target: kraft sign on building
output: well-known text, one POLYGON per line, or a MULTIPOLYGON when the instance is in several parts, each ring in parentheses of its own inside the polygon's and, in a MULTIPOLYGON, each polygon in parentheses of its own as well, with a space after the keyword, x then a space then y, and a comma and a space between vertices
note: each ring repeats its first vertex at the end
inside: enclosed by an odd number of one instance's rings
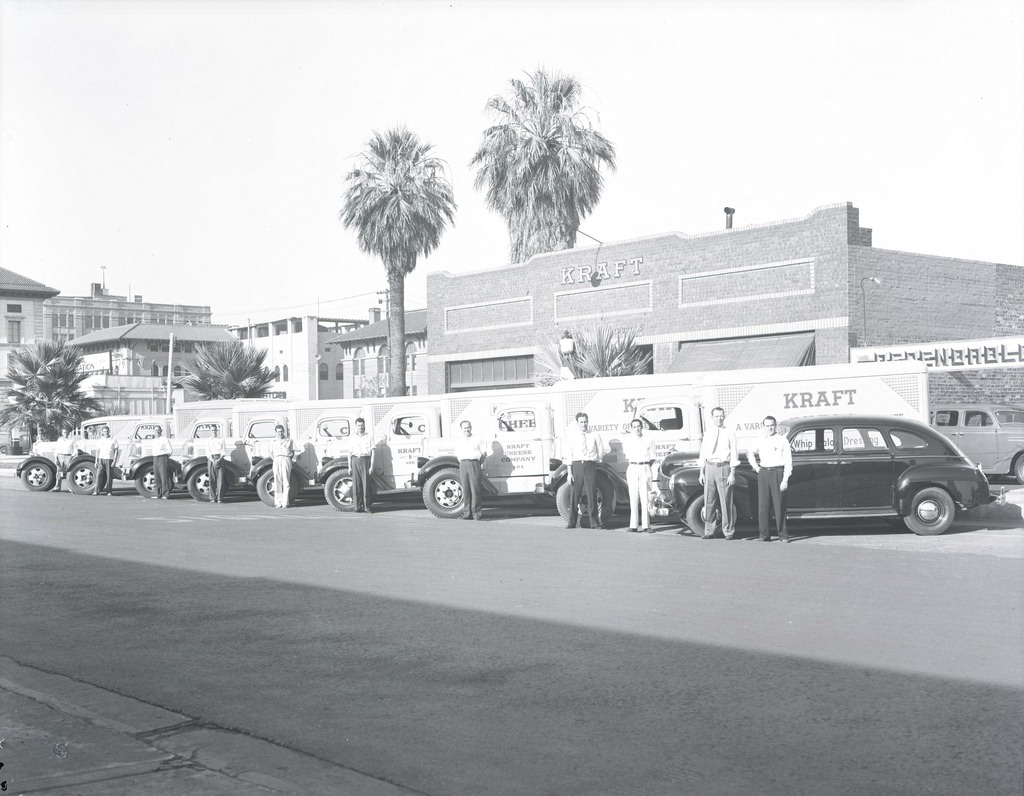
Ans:
POLYGON ((943 371, 993 368, 1024 367, 1024 337, 1005 337, 989 339, 953 341, 854 348, 850 351, 851 363, 863 363, 914 360, 923 362, 930 370, 943 371))

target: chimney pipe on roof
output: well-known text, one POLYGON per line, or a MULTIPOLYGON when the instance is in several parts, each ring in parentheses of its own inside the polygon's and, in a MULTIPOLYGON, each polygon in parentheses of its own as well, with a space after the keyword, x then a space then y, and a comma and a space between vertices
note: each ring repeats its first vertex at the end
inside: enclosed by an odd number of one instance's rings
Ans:
POLYGON ((370 323, 375 323, 381 321, 381 311, 379 307, 373 307, 369 309, 369 319, 370 323))
POLYGON ((724 211, 726 215, 726 229, 732 229, 733 223, 733 215, 735 212, 735 208, 725 207, 724 211))

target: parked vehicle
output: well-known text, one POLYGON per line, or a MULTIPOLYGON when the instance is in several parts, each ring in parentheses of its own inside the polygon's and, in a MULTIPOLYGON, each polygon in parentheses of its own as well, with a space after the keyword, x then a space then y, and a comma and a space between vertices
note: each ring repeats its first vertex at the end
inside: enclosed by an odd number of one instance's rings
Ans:
MULTIPOLYGON (((983 472, 949 440, 925 424, 915 420, 873 415, 850 415, 792 419, 785 430, 793 452, 793 470, 786 495, 788 519, 876 518, 901 521, 910 531, 920 535, 942 534, 953 524, 956 512, 987 504, 994 499, 983 472)), ((694 533, 701 536, 704 526, 704 488, 700 485, 697 464, 676 453, 663 461, 660 479, 683 523, 694 533)), ((758 509, 757 476, 746 460, 737 469, 734 499, 739 521, 756 521, 758 509)))
POLYGON ((978 404, 943 404, 935 407, 932 413, 932 426, 951 440, 970 458, 981 465, 985 473, 991 475, 1009 475, 1016 478, 1019 483, 1024 484, 1024 408, 1016 405, 978 404))

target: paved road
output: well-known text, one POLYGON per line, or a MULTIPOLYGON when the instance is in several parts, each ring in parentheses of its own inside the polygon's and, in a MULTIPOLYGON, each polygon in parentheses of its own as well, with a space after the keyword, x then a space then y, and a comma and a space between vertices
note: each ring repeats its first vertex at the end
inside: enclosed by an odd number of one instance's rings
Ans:
POLYGON ((698 540, 667 530, 653 536, 562 529, 554 516, 530 517, 509 509, 490 511, 491 522, 442 521, 405 507, 370 516, 343 516, 314 503, 283 512, 252 502, 203 507, 189 500, 147 501, 126 492, 111 499, 28 493, 9 478, 0 483, 3 507, 0 591, 3 655, 25 669, 63 675, 251 739, 263 739, 363 781, 343 793, 370 793, 368 782, 424 794, 1020 794, 1021 788, 1024 530, 1008 522, 961 523, 955 533, 930 539, 863 525, 831 530, 802 526, 793 545, 698 540))

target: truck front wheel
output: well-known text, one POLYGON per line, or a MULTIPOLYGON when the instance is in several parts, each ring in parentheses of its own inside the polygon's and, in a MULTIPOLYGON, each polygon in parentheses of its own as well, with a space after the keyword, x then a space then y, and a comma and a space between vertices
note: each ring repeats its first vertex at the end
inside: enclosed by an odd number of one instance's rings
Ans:
POLYGON ((21 477, 23 484, 29 491, 40 492, 51 490, 54 486, 56 482, 56 473, 54 469, 38 462, 28 466, 22 473, 21 477))
POLYGON ((445 468, 436 472, 428 478, 423 488, 423 497, 424 503, 428 509, 436 518, 456 518, 462 515, 464 509, 465 497, 463 487, 459 478, 459 471, 454 468, 445 468))
MULTIPOLYGON (((259 476, 256 486, 257 492, 262 502, 266 505, 272 507, 275 505, 275 481, 272 468, 268 468, 264 473, 259 476)), ((298 474, 293 471, 289 484, 289 493, 287 503, 290 505, 294 503, 299 493, 300 487, 298 474)))
POLYGON ((72 466, 68 471, 66 478, 69 489, 76 494, 81 495, 91 495, 95 490, 97 479, 97 474, 96 465, 91 462, 81 462, 72 466))
MULTIPOLYGON (((595 490, 596 505, 596 517, 601 524, 607 527, 611 521, 615 508, 615 498, 614 489, 606 478, 598 477, 595 490)), ((568 523, 571 517, 572 485, 567 481, 559 487, 556 496, 556 503, 561 518, 568 523)), ((578 505, 578 516, 581 520, 588 516, 586 498, 584 494, 578 505)))
POLYGON ((135 480, 135 487, 138 494, 144 497, 151 497, 157 494, 154 469, 152 464, 147 464, 142 467, 137 474, 135 480))
POLYGON ((328 503, 337 511, 351 512, 354 508, 353 493, 353 480, 349 472, 344 470, 340 470, 331 474, 327 479, 324 487, 325 497, 328 503))
POLYGON ((187 489, 190 495, 194 500, 202 502, 209 502, 211 499, 209 475, 206 467, 200 467, 189 476, 187 483, 187 489))

